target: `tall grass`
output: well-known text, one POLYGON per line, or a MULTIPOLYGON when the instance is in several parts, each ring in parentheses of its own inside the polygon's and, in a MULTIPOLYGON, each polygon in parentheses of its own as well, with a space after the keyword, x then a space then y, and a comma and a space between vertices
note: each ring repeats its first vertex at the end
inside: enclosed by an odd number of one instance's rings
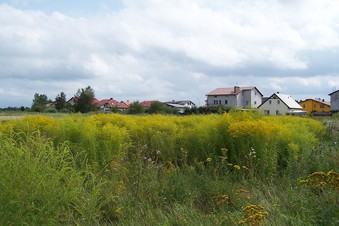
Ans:
POLYGON ((298 182, 316 171, 339 171, 338 138, 335 128, 327 129, 322 123, 312 119, 287 116, 269 117, 253 112, 232 112, 224 115, 190 116, 185 117, 156 115, 148 116, 130 116, 101 114, 88 116, 74 115, 57 119, 39 116, 31 116, 15 121, 4 122, 0 124, 0 169, 3 175, 0 179, 0 224, 9 225, 31 224, 36 225, 58 225, 62 224, 99 225, 105 224, 128 225, 237 225, 241 222, 250 225, 337 225, 339 218, 337 213, 338 199, 335 200, 337 189, 319 192, 298 182), (251 215, 262 216, 260 220, 250 222, 251 215), (256 212, 248 211, 256 206, 256 212))

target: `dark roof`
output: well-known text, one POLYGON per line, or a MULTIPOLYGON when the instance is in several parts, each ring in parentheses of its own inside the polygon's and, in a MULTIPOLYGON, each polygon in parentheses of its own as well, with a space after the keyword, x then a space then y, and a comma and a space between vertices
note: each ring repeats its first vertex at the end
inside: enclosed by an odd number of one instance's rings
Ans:
POLYGON ((337 92, 339 92, 339 90, 337 90, 333 92, 328 94, 329 95, 331 95, 337 92))

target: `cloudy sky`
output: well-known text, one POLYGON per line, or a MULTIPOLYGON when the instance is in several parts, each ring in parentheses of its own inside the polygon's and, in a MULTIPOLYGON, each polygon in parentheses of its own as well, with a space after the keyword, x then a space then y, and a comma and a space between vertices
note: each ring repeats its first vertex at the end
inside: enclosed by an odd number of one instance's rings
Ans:
POLYGON ((34 93, 45 94, 52 100, 63 90, 69 99, 79 88, 92 87, 98 99, 113 97, 118 100, 158 100, 162 101, 188 99, 199 105, 204 104, 205 94, 218 87, 247 86, 256 86, 266 97, 276 92, 289 94, 296 100, 319 97, 329 100, 328 94, 339 87, 339 1, 321 0, 236 0, 50 0, 0 0, 0 107, 15 106, 31 106, 34 93))

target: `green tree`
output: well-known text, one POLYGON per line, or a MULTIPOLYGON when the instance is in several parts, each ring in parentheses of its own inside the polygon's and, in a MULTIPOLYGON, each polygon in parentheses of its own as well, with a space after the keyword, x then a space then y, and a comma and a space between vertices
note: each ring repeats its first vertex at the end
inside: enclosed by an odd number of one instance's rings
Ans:
POLYGON ((75 107, 75 111, 78 112, 85 113, 96 110, 96 108, 97 108, 95 104, 93 104, 93 99, 95 98, 95 94, 93 89, 89 86, 84 89, 83 88, 79 89, 78 90, 75 96, 76 97, 76 101, 74 107, 75 107))
POLYGON ((153 114, 157 114, 166 112, 166 108, 163 103, 162 103, 158 101, 153 101, 155 102, 152 102, 148 110, 148 113, 153 114))
POLYGON ((32 105, 32 110, 38 112, 43 112, 46 108, 46 104, 48 103, 48 99, 46 95, 45 94, 41 94, 35 93, 32 105))
POLYGON ((138 101, 134 102, 130 105, 128 112, 128 114, 140 114, 144 113, 144 108, 140 102, 138 101))
POLYGON ((66 94, 63 92, 60 93, 60 95, 59 93, 55 99, 55 108, 59 111, 65 108, 66 106, 66 94))

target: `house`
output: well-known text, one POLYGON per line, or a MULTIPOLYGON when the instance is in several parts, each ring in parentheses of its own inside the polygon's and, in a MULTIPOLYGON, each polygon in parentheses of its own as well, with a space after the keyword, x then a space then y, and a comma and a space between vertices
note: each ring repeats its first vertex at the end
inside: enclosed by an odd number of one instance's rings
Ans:
POLYGON ((273 94, 262 103, 258 108, 262 111, 267 115, 287 115, 285 114, 294 115, 301 115, 306 114, 306 112, 302 110, 304 109, 290 96, 291 95, 281 94, 279 92, 273 94))
POLYGON ((330 101, 331 107, 330 111, 333 112, 339 112, 339 90, 337 90, 327 95, 330 95, 330 101))
POLYGON ((330 112, 330 110, 331 106, 329 102, 327 102, 323 99, 317 98, 313 99, 309 99, 303 100, 298 102, 300 106, 302 106, 304 111, 311 113, 326 113, 330 112))
POLYGON ((119 103, 118 101, 112 98, 108 99, 104 99, 98 102, 97 105, 99 109, 99 110, 108 111, 112 110, 115 106, 116 108, 119 103))
POLYGON ((196 106, 192 101, 188 100, 184 100, 178 101, 173 100, 168 102, 163 102, 163 104, 164 104, 168 107, 178 109, 179 113, 184 113, 185 109, 188 108, 192 108, 196 106))
POLYGON ((230 108, 234 107, 242 109, 249 108, 256 108, 262 103, 262 99, 263 95, 256 87, 245 87, 233 86, 235 87, 223 88, 218 88, 210 92, 205 96, 207 96, 206 105, 209 107, 217 107, 221 105, 227 108, 230 108))
POLYGON ((130 108, 130 105, 133 103, 128 100, 126 101, 122 101, 118 103, 117 108, 122 111, 124 111, 130 108))
POLYGON ((144 108, 149 108, 153 102, 156 102, 154 101, 148 101, 146 100, 140 103, 144 108))

